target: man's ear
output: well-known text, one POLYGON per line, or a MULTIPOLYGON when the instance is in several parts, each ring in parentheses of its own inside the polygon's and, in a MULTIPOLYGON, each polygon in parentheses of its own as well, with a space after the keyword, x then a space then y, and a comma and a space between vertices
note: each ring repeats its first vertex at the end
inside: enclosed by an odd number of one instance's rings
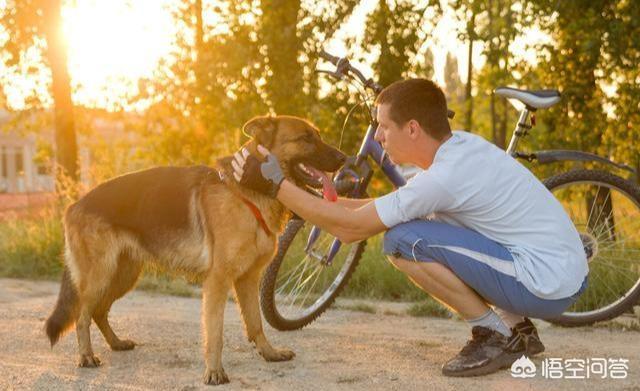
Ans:
POLYGON ((414 120, 410 120, 409 123, 409 125, 412 137, 413 136, 417 136, 419 132, 422 132, 421 128, 418 122, 414 120))
POLYGON ((256 140, 260 144, 268 148, 272 147, 277 127, 277 118, 270 116, 260 116, 252 119, 245 124, 243 128, 243 133, 248 136, 256 140))

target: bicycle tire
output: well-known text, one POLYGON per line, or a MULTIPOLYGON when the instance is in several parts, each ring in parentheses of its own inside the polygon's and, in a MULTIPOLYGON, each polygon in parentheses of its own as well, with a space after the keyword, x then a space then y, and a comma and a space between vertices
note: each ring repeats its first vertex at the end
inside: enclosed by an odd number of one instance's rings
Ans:
POLYGON ((321 297, 317 300, 324 299, 321 303, 315 302, 316 308, 311 312, 302 317, 293 319, 283 316, 278 309, 276 297, 277 280, 278 274, 291 244, 306 222, 300 219, 292 219, 288 222, 284 232, 279 239, 277 252, 275 258, 267 268, 262 279, 260 292, 261 300, 261 306, 264 317, 271 326, 280 331, 289 331, 301 329, 311 323, 321 315, 335 300, 349 280, 356 268, 366 245, 366 240, 354 244, 354 248, 350 252, 345 262, 348 267, 344 274, 337 276, 332 285, 337 284, 331 293, 325 297, 321 297))
MULTIPOLYGON (((586 169, 578 169, 556 175, 544 181, 545 186, 551 191, 574 184, 604 184, 618 191, 634 203, 640 211, 640 186, 631 181, 605 171, 586 169)), ((572 327, 590 325, 596 322, 609 320, 619 316, 633 307, 640 298, 640 277, 624 295, 605 307, 583 312, 575 312, 567 311, 558 317, 547 320, 555 324, 567 327, 572 327)), ((583 295, 587 293, 594 281, 590 278, 589 286, 583 295)), ((640 263, 640 259, 631 261, 640 263)), ((590 266, 590 275, 593 273, 590 266)))

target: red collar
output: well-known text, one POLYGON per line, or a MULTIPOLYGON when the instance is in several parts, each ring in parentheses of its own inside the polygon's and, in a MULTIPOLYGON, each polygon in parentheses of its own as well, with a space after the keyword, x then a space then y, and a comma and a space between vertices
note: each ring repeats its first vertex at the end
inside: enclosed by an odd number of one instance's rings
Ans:
POLYGON ((239 196, 242 200, 249 208, 254 215, 256 219, 259 223, 262 228, 269 237, 272 233, 268 227, 266 223, 266 222, 257 206, 243 196, 239 196))
MULTIPOLYGON (((256 205, 250 201, 237 191, 230 187, 230 190, 238 196, 249 208, 262 228, 269 237, 272 233, 268 227, 264 218, 262 214, 256 205)), ((225 175, 223 171, 217 171, 220 181, 224 183, 225 181, 225 175)))

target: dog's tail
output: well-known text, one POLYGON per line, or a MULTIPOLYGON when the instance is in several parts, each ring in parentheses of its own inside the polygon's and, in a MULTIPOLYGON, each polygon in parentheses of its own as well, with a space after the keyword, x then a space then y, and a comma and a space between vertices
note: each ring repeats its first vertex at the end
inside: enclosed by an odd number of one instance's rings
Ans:
POLYGON ((55 307, 45 324, 45 331, 53 347, 59 339, 77 320, 79 307, 79 301, 77 291, 72 280, 68 266, 65 266, 62 278, 61 286, 57 302, 55 307))

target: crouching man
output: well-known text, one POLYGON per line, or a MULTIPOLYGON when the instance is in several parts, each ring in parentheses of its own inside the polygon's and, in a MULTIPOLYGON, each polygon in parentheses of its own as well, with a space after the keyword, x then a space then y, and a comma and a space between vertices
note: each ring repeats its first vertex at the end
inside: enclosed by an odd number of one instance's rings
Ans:
POLYGON ((235 154, 235 178, 246 187, 272 194, 294 213, 334 235, 344 242, 355 242, 384 231, 384 250, 393 264, 423 290, 459 314, 471 327, 471 339, 458 354, 443 365, 442 372, 448 376, 472 376, 488 374, 509 366, 523 354, 532 356, 545 350, 535 327, 528 318, 552 318, 564 312, 586 288, 588 269, 586 257, 579 234, 561 205, 536 177, 522 165, 502 150, 478 136, 462 131, 450 131, 444 94, 437 85, 425 79, 412 79, 394 83, 381 92, 376 101, 378 126, 375 138, 381 143, 389 157, 395 164, 410 163, 423 169, 404 186, 380 198, 363 200, 339 199, 335 204, 313 196, 284 179, 278 162, 265 148, 260 149, 266 158, 253 156, 244 151, 235 154))

